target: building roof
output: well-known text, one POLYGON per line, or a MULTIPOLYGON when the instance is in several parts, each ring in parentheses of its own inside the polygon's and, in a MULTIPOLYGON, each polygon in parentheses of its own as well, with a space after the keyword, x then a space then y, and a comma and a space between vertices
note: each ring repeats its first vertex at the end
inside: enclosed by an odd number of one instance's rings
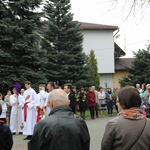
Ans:
POLYGON ((99 24, 91 23, 80 22, 81 26, 80 24, 80 28, 84 30, 84 29, 89 30, 100 30, 98 29, 103 30, 111 30, 115 31, 115 30, 119 29, 118 26, 106 25, 99 24))
POLYGON ((115 59, 120 57, 125 56, 126 53, 115 43, 114 44, 115 49, 114 53, 115 59))
POLYGON ((133 60, 134 62, 134 58, 119 58, 115 60, 115 70, 126 70, 126 67, 129 67, 129 69, 132 65, 133 60))

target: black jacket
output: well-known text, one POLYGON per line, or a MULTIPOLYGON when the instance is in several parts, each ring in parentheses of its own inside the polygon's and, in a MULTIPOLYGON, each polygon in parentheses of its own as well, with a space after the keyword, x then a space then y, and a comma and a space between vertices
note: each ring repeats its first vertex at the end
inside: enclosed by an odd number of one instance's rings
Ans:
POLYGON ((87 102, 86 93, 81 93, 80 91, 79 96, 79 106, 82 107, 87 107, 87 102))
POLYGON ((75 107, 76 105, 76 101, 75 94, 76 93, 72 92, 68 95, 68 99, 70 100, 70 105, 68 106, 72 107, 75 107))
POLYGON ((11 132, 8 126, 2 122, 0 120, 0 150, 11 150, 13 145, 13 141, 11 132))
POLYGON ((62 105, 64 106, 58 106, 52 109, 51 113, 50 111, 50 116, 42 120, 36 125, 35 126, 33 136, 31 140, 28 144, 28 150, 89 150, 90 140, 88 129, 85 122, 81 118, 77 118, 68 106, 62 105))

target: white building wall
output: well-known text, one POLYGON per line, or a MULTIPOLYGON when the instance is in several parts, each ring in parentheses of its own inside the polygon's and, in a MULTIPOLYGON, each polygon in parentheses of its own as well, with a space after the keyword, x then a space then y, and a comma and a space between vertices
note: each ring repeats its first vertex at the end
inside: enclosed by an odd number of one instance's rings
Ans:
POLYGON ((83 38, 84 38, 83 43, 83 50, 88 56, 91 50, 94 50, 98 63, 98 71, 100 74, 103 73, 114 73, 114 44, 113 31, 111 30, 82 30, 83 38))
POLYGON ((114 86, 113 79, 113 74, 100 74, 100 86, 102 86, 104 88, 108 88, 108 87, 113 89, 113 84, 114 86))

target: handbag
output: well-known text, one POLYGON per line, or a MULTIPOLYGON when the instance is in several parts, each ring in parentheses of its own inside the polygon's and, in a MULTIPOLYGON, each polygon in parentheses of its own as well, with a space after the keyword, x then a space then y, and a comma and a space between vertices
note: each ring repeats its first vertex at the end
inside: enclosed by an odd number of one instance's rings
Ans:
POLYGON ((105 100, 102 100, 101 105, 101 107, 105 107, 106 105, 106 104, 105 100))
POLYGON ((76 110, 79 111, 80 109, 79 103, 77 103, 76 106, 76 110))

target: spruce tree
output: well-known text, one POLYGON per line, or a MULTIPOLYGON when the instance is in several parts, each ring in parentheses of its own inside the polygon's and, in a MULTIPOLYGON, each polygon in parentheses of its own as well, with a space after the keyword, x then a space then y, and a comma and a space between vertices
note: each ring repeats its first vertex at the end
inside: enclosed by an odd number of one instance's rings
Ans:
POLYGON ((141 49, 137 51, 139 52, 134 52, 135 59, 134 60, 132 64, 132 67, 130 68, 126 68, 129 73, 129 75, 125 77, 123 77, 120 81, 121 86, 130 85, 135 86, 138 82, 139 84, 146 83, 150 83, 150 62, 149 64, 150 60, 150 45, 148 45, 146 49, 141 49))
POLYGON ((2 0, 0 4, 0 71, 1 87, 7 89, 8 87, 12 87, 15 82, 19 82, 19 83, 23 84, 25 80, 30 80, 33 84, 44 83, 47 81, 45 77, 45 73, 42 71, 43 65, 44 63, 45 65, 45 58, 42 58, 43 54, 44 53, 40 51, 39 46, 39 35, 36 33, 41 25, 40 17, 41 19, 41 14, 34 11, 36 8, 40 6, 41 2, 41 0, 30 0, 26 1, 14 0, 2 0))
POLYGON ((70 0, 48 0, 44 7, 45 19, 46 17, 47 21, 45 21, 45 25, 43 28, 42 35, 43 39, 41 43, 42 49, 46 50, 47 52, 47 56, 48 60, 47 69, 48 75, 47 73, 47 78, 51 81, 57 82, 58 84, 62 86, 65 82, 70 82, 75 85, 80 86, 85 86, 86 82, 85 81, 87 77, 86 68, 85 66, 86 62, 86 55, 83 53, 82 48, 83 37, 80 31, 80 25, 77 21, 73 21, 73 15, 70 11, 71 7, 70 0))
POLYGON ((95 56, 94 50, 91 50, 89 55, 88 62, 89 77, 88 82, 92 85, 93 85, 98 89, 100 85, 100 77, 98 72, 97 61, 96 57, 95 56))

